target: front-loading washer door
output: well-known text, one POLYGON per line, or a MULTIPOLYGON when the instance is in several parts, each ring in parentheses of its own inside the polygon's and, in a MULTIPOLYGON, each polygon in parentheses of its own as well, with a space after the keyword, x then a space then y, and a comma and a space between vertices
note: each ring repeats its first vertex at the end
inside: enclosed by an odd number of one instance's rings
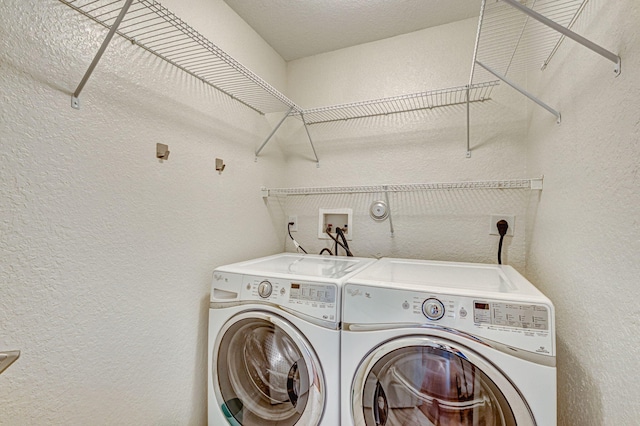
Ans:
POLYGON ((287 426, 296 424, 313 426, 320 422, 324 407, 325 383, 319 360, 307 339, 288 321, 274 313, 263 311, 249 311, 236 315, 228 320, 219 334, 214 348, 212 370, 214 387, 219 407, 231 425, 287 426))
POLYGON ((493 365, 471 350, 446 339, 421 336, 407 336, 388 341, 370 352, 360 365, 354 377, 352 388, 352 414, 357 426, 369 425, 374 426, 428 425, 501 426, 530 426, 536 424, 528 406, 513 384, 493 365))

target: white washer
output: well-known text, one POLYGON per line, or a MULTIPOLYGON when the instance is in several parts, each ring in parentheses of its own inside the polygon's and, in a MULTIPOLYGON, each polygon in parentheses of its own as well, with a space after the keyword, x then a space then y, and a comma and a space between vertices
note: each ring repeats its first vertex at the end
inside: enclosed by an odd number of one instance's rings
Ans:
POLYGON ((209 318, 208 382, 209 424, 219 426, 224 424, 269 426, 306 425, 337 426, 340 420, 340 373, 339 369, 340 338, 341 285, 347 278, 373 262, 373 259, 284 253, 276 255, 220 267, 214 271, 211 292, 209 318))
POLYGON ((341 351, 342 385, 342 425, 486 425, 551 426, 556 424, 555 317, 553 303, 510 266, 441 262, 385 258, 349 279, 343 289, 343 325, 341 351))

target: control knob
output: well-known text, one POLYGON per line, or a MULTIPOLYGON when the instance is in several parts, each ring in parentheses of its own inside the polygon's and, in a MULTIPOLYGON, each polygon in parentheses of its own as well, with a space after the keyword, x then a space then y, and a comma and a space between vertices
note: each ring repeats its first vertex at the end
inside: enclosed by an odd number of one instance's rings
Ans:
POLYGON ((435 298, 429 298, 424 301, 422 307, 423 314, 430 320, 439 320, 444 316, 445 312, 445 308, 443 303, 439 300, 435 298))
POLYGON ((264 298, 268 298, 272 293, 272 285, 269 281, 265 280, 261 282, 260 283, 258 287, 258 293, 260 297, 264 298))

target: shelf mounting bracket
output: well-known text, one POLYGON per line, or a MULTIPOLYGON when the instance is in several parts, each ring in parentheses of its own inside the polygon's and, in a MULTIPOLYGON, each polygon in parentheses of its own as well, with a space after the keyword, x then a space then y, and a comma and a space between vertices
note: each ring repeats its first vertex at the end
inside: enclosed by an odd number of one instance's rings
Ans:
POLYGON ((466 158, 470 158, 471 156, 470 141, 470 87, 471 86, 467 85, 466 92, 466 128, 467 134, 466 149, 467 147, 466 154, 466 158))
POLYGON ((105 51, 132 3, 134 0, 126 0, 116 19, 110 29, 102 44, 78 86, 72 96, 71 106, 76 109, 80 109, 79 96, 105 51))
POLYGON ((614 71, 617 77, 621 71, 621 58, 617 55, 607 50, 574 32, 555 22, 547 18, 543 15, 523 5, 515 0, 501 0, 506 3, 545 25, 559 32, 565 36, 570 38, 609 60, 615 64, 614 71))
POLYGON ((560 124, 561 120, 561 114, 557 111, 533 95, 529 92, 522 88, 514 82, 509 79, 505 76, 500 74, 494 70, 480 62, 476 60, 475 63, 479 65, 487 71, 507 84, 552 114, 557 117, 557 123, 560 124))
POLYGON ((260 153, 265 146, 281 126, 286 119, 295 107, 291 107, 276 126, 271 132, 269 135, 259 148, 256 150, 255 155, 255 161, 257 161, 257 158, 260 153))
POLYGON ((299 112, 304 125, 310 144, 313 151, 313 153, 316 159, 316 167, 319 168, 320 166, 319 160, 314 146, 313 141, 310 135, 309 128, 308 130, 308 125, 305 120, 303 112, 299 112))

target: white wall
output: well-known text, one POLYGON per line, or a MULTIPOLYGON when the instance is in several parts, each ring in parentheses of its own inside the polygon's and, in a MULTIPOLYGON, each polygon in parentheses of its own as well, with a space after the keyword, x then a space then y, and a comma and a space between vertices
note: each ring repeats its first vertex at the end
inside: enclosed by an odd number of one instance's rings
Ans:
MULTIPOLYGON (((471 106, 471 158, 466 158, 466 108, 462 105, 411 113, 308 126, 320 160, 320 167, 316 168, 307 136, 300 124, 289 125, 283 144, 288 160, 287 169, 289 186, 336 186, 444 182, 530 178, 526 172, 526 102, 507 87, 498 87, 493 100, 471 106)), ((523 271, 525 262, 525 234, 526 212, 530 190, 481 190, 424 192, 389 194, 395 236, 390 235, 390 224, 374 222, 367 213, 373 200, 384 199, 384 194, 289 197, 281 201, 285 213, 298 215, 299 230, 295 237, 307 251, 318 253, 327 243, 317 238, 318 208, 349 207, 354 209, 353 240, 350 245, 356 255, 405 257, 478 262, 496 262, 498 237, 489 235, 490 214, 495 213, 516 215, 515 235, 505 239, 503 260, 523 271)), ((468 83, 477 27, 476 18, 290 62, 288 66, 288 94, 301 106, 307 108, 462 86, 468 83)), ((296 249, 287 240, 287 251, 296 249)))
POLYGON ((558 326, 559 421, 561 425, 637 425, 640 411, 640 385, 638 381, 640 336, 638 299, 640 270, 640 172, 640 106, 640 5, 634 0, 611 2, 596 0, 590 2, 577 31, 622 57, 622 75, 614 77, 612 63, 569 40, 565 42, 549 67, 541 76, 533 76, 540 84, 529 88, 547 102, 561 110, 564 119, 560 126, 549 124, 548 113, 535 108, 528 136, 528 167, 531 173, 545 175, 545 187, 531 212, 530 246, 527 258, 527 274, 555 302, 558 326))
MULTIPOLYGON (((260 185, 281 186, 284 161, 277 149, 269 149, 257 164, 252 153, 272 128, 267 120, 116 36, 81 95, 81 111, 70 108, 71 95, 105 35, 105 30, 57 1, 7 0, 0 4, 0 350, 22 350, 21 358, 0 376, 0 425, 202 424, 206 422, 206 349, 209 282, 213 268, 222 264, 282 251, 282 219, 260 199, 260 185), (155 158, 155 142, 168 143, 172 155, 164 163, 155 158), (226 168, 222 175, 213 170, 216 156, 225 160, 226 168)), ((285 63, 239 19, 233 20, 225 3, 205 1, 185 7, 178 1, 163 1, 166 7, 182 7, 180 15, 213 40, 223 38, 225 49, 240 59, 258 60, 250 66, 263 77, 282 88, 285 77, 285 63), (201 16, 218 17, 224 22, 198 22, 201 16)))
MULTIPOLYGON (((465 109, 461 107, 309 127, 322 165, 316 169, 307 137, 299 123, 287 123, 256 164, 252 153, 273 126, 273 118, 259 117, 165 63, 116 38, 81 96, 82 110, 70 109, 70 97, 106 32, 56 1, 4 0, 0 10, 0 350, 22 349, 22 357, 0 377, 0 424, 200 424, 205 422, 207 303, 210 272, 217 265, 294 248, 284 236, 284 214, 298 214, 300 230, 295 237, 312 253, 326 245, 315 237, 318 207, 353 207, 355 214, 352 248, 356 254, 494 262, 497 239, 487 233, 489 213, 516 214, 516 235, 506 241, 504 257, 555 301, 558 320, 560 425, 633 425, 640 410, 637 381, 638 309, 636 305, 640 244, 638 173, 639 5, 632 0, 610 3, 592 0, 586 14, 584 34, 623 56, 623 75, 613 79, 609 62, 568 41, 542 77, 532 76, 532 90, 564 114, 561 125, 505 86, 494 92, 493 100, 472 108, 472 158, 465 158, 465 109), (545 175, 544 191, 452 191, 390 195, 396 236, 389 238, 389 224, 369 220, 368 205, 383 194, 259 199, 258 187, 347 185, 525 178, 545 175), (155 160, 155 142, 169 143, 172 153, 168 162, 155 160), (223 158, 228 166, 221 176, 212 168, 215 157, 223 158)), ((476 24, 471 20, 292 62, 288 66, 219 0, 191 2, 168 0, 162 2, 250 68, 306 108, 467 84, 476 24)))

